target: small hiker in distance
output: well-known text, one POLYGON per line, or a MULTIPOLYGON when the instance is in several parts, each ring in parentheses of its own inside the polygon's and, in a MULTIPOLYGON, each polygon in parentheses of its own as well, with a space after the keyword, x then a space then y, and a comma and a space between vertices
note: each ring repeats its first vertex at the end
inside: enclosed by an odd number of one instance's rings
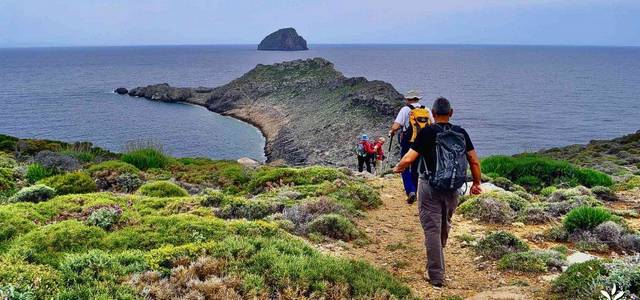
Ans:
POLYGON ((433 102, 432 111, 435 121, 433 125, 428 126, 420 131, 410 149, 395 167, 394 172, 399 173, 411 167, 414 162, 418 162, 419 181, 418 186, 419 213, 420 221, 424 231, 427 256, 427 263, 425 275, 433 286, 440 287, 444 285, 445 275, 445 269, 443 248, 446 244, 451 224, 451 219, 458 205, 459 189, 466 183, 467 175, 467 167, 470 166, 473 179, 473 183, 469 192, 474 195, 481 193, 481 172, 480 163, 472 142, 466 130, 449 122, 453 112, 449 101, 445 98, 440 97, 433 102))
POLYGON ((355 151, 357 157, 358 167, 358 172, 363 172, 365 164, 366 165, 366 169, 368 173, 372 173, 371 165, 372 161, 375 151, 372 144, 369 140, 368 134, 363 134, 360 138, 356 146, 355 151))
MULTIPOLYGON (((420 91, 411 90, 405 94, 405 106, 399 112, 388 134, 390 138, 399 131, 398 139, 401 149, 401 157, 406 154, 415 140, 419 131, 429 125, 433 123, 431 113, 419 102, 422 97, 420 91)), ((411 204, 415 202, 418 182, 417 163, 413 163, 410 168, 405 168, 402 173, 402 179, 408 203, 411 204)))
POLYGON ((373 144, 373 146, 374 154, 372 158, 372 162, 374 166, 375 174, 373 175, 379 175, 383 172, 382 167, 382 163, 386 158, 383 147, 386 141, 387 140, 383 137, 378 137, 373 144))

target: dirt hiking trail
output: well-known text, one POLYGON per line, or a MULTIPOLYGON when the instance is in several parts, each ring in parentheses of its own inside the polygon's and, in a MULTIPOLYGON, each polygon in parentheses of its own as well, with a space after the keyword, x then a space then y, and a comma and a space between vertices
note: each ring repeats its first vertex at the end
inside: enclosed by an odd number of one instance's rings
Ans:
POLYGON ((465 234, 480 236, 486 232, 499 229, 507 230, 526 240, 532 247, 541 246, 546 247, 552 245, 537 244, 525 238, 529 234, 542 231, 544 226, 496 226, 480 224, 463 218, 459 215, 453 216, 453 225, 445 252, 446 270, 446 286, 440 289, 434 288, 424 279, 426 251, 424 245, 424 234, 419 222, 417 202, 411 205, 406 203, 401 181, 399 177, 380 179, 371 179, 371 184, 380 188, 383 205, 377 209, 368 211, 357 222, 359 227, 365 231, 370 241, 364 245, 326 245, 320 246, 335 254, 356 259, 363 259, 377 266, 388 270, 412 288, 417 296, 426 299, 438 299, 456 296, 468 299, 548 299, 549 279, 544 279, 546 274, 530 274, 498 271, 494 261, 481 261, 473 250, 456 237, 465 234))

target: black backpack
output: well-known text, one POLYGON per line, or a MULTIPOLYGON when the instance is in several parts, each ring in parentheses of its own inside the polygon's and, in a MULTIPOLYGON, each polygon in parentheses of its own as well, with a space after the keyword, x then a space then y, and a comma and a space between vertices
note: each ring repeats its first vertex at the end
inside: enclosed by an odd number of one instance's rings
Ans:
POLYGON ((443 131, 437 133, 435 146, 436 162, 436 168, 434 174, 428 174, 428 170, 423 155, 422 162, 423 166, 427 173, 431 187, 436 190, 447 191, 453 191, 462 187, 466 183, 467 175, 466 177, 468 163, 466 156, 466 142, 464 134, 453 130, 454 125, 442 126, 439 124, 434 124, 443 131))

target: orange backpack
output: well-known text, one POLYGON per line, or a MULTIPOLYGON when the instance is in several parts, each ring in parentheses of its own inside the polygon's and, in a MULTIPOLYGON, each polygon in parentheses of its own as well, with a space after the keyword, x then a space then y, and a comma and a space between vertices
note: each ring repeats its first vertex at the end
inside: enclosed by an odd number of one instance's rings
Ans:
POLYGON ((407 105, 411 110, 409 114, 409 128, 405 134, 408 134, 410 143, 414 142, 416 138, 418 133, 427 126, 431 125, 431 120, 430 116, 431 116, 430 112, 423 106, 415 107, 411 105, 407 105))

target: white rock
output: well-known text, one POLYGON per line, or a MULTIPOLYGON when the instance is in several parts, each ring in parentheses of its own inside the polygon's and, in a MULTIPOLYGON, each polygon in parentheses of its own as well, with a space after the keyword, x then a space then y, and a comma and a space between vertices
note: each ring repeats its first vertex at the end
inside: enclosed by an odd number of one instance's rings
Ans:
POLYGON ((547 282, 550 282, 556 279, 561 275, 559 274, 548 274, 550 275, 546 275, 539 277, 543 280, 547 282))
POLYGON ((595 259, 598 259, 598 257, 586 253, 580 252, 575 252, 567 257, 567 265, 569 266, 578 263, 580 263, 595 259))
POLYGON ((259 165, 259 162, 256 161, 250 158, 244 157, 239 159, 236 161, 242 165, 250 167, 254 167, 259 165))
MULTIPOLYGON (((483 192, 499 191, 503 191, 505 190, 491 183, 487 182, 481 184, 481 189, 482 187, 483 192)), ((467 190, 465 191, 465 195, 469 195, 470 193, 470 189, 473 183, 474 182, 468 182, 467 185, 467 190)))

